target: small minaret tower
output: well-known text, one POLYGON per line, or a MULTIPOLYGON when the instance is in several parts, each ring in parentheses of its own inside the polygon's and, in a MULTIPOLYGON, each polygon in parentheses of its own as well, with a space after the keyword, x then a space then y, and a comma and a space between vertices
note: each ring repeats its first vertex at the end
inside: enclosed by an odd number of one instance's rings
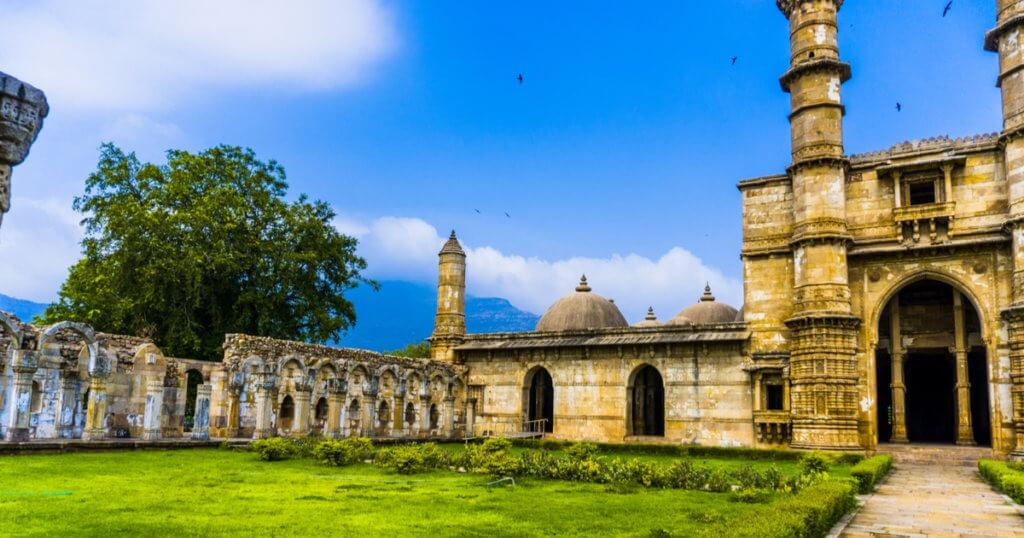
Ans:
POLYGON ((449 238, 439 253, 438 295, 434 329, 430 339, 433 359, 451 362, 455 360, 454 348, 462 343, 466 334, 465 313, 465 295, 466 255, 453 230, 449 238))
POLYGON ((777 0, 777 5, 790 22, 791 65, 779 82, 791 98, 792 165, 788 168, 794 200, 794 230, 789 242, 793 257, 793 314, 786 322, 790 335, 792 442, 793 447, 842 450, 859 449, 856 338, 860 319, 852 315, 847 258, 848 233, 846 216, 845 177, 849 163, 844 153, 841 85, 850 78, 850 66, 840 61, 838 42, 838 14, 844 0, 777 0))
POLYGON ((997 0, 997 26, 987 33, 985 39, 985 49, 998 53, 1000 70, 997 82, 1002 94, 1003 128, 1000 138, 1000 146, 1004 153, 1005 173, 1008 191, 1009 214, 1004 225, 1012 239, 1013 272, 1012 281, 1012 305, 1003 311, 1002 316, 1007 321, 1011 368, 1013 417, 1015 433, 1015 448, 1011 454, 1018 458, 1024 458, 1024 46, 1024 0, 997 0))

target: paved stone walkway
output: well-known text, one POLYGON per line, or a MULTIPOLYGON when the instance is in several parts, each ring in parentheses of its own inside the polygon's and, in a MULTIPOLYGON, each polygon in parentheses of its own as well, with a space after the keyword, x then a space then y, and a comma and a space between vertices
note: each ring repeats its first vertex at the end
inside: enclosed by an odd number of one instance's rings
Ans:
POLYGON ((898 464, 887 480, 867 501, 840 536, 849 537, 998 537, 1024 536, 1024 517, 997 492, 981 479, 974 467, 951 465, 934 465, 898 464))

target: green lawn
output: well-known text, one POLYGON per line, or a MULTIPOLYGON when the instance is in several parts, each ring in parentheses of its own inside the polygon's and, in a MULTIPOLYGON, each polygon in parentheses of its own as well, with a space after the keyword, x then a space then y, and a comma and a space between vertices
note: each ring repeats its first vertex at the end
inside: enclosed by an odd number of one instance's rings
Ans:
MULTIPOLYGON (((623 535, 648 536, 661 528, 676 536, 709 535, 727 537, 730 524, 752 517, 765 518, 775 503, 788 495, 777 493, 769 504, 747 504, 729 501, 729 494, 605 486, 546 480, 519 480, 515 486, 488 486, 489 477, 443 471, 403 477, 365 464, 340 468, 322 466, 309 459, 267 463, 246 452, 205 449, 169 451, 136 451, 0 457, 0 534, 17 536, 156 535, 193 536, 226 535, 365 535, 419 536, 623 535)), ((844 468, 835 468, 836 475, 849 471, 844 468)), ((671 456, 643 456, 669 460, 671 456)), ((725 460, 724 465, 742 464, 725 460)), ((790 463, 778 463, 787 470, 790 463)))

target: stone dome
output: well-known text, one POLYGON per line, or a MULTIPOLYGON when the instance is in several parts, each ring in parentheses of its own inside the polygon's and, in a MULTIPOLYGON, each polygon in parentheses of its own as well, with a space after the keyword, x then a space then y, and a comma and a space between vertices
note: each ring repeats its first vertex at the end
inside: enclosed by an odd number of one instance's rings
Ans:
POLYGON ((653 310, 653 307, 649 307, 646 317, 641 321, 633 325, 635 327, 657 327, 662 325, 657 319, 653 310))
POLYGON ((738 311, 734 308, 726 304, 716 302, 709 285, 706 285, 704 292, 698 303, 685 308, 671 320, 667 324, 674 325, 732 323, 737 319, 738 311))
POLYGON ((621 328, 628 327, 628 323, 613 302, 592 292, 584 275, 573 293, 558 300, 548 309, 540 319, 535 330, 542 332, 605 328, 621 328))
POLYGON ((739 322, 744 322, 745 320, 745 305, 743 305, 739 310, 736 315, 734 321, 739 322))

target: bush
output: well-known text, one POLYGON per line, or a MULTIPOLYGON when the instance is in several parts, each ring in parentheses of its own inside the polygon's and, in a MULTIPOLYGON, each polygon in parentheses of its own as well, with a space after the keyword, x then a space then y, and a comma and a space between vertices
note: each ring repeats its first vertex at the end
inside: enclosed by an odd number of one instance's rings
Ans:
POLYGON ((853 508, 856 503, 854 482, 850 480, 827 480, 807 488, 796 494, 779 498, 774 502, 761 507, 753 508, 749 515, 738 522, 731 522, 728 528, 709 529, 709 535, 748 537, 807 537, 824 536, 839 519, 853 508))
POLYGON ((599 449, 595 443, 581 442, 580 443, 576 443, 568 447, 565 452, 570 459, 577 460, 589 460, 594 458, 597 454, 599 449))
POLYGON ((744 488, 730 493, 730 500, 734 502, 751 503, 766 503, 771 497, 771 491, 769 490, 757 488, 744 488))
POLYGON ((291 443, 294 457, 305 458, 314 457, 315 448, 324 441, 324 437, 320 435, 311 434, 305 437, 297 437, 288 439, 291 443))
POLYGON ((423 471, 426 467, 424 464, 424 459, 422 454, 416 445, 398 445, 381 449, 378 453, 374 461, 375 464, 398 472, 402 474, 412 474, 423 471))
POLYGON ((291 442, 285 439, 278 437, 270 437, 257 440, 251 443, 250 450, 255 451, 261 460, 266 461, 278 461, 290 458, 294 453, 294 448, 291 442))
POLYGON ((327 440, 319 442, 312 450, 312 456, 317 460, 325 465, 342 466, 360 462, 372 458, 373 454, 373 445, 371 440, 367 438, 353 438, 341 440, 327 440))
POLYGON ((891 469, 892 463, 892 456, 885 454, 864 459, 852 467, 851 474, 858 482, 858 492, 863 494, 871 491, 878 482, 888 474, 891 469))
POLYGON ((816 474, 825 473, 829 470, 830 463, 829 459, 823 454, 819 452, 811 452, 804 455, 799 461, 799 465, 803 474, 816 474))
POLYGON ((1019 464, 1002 462, 993 460, 987 460, 983 459, 978 462, 980 474, 991 484, 1004 493, 1016 502, 1024 504, 1024 472, 1016 469, 1020 468, 1019 464))

